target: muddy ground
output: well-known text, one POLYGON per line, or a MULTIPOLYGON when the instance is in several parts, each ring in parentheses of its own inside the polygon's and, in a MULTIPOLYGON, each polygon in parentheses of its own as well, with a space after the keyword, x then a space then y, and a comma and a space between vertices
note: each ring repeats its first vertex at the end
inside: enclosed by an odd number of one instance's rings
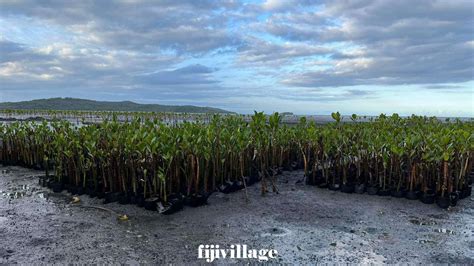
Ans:
MULTIPOLYGON (((250 203, 245 203, 244 191, 226 195, 217 192, 211 196, 208 205, 196 208, 187 208, 169 217, 133 206, 114 203, 103 205, 100 200, 82 196, 79 204, 70 204, 71 196, 65 192, 57 194, 39 186, 37 177, 42 172, 16 167, 0 167, 0 263, 66 263, 70 262, 91 263, 187 263, 204 262, 197 259, 197 248, 199 244, 217 244, 228 247, 232 244, 245 244, 254 249, 272 248, 277 250, 279 255, 275 262, 290 263, 332 263, 336 262, 363 263, 453 263, 474 264, 474 198, 463 199, 456 207, 446 210, 439 209, 436 205, 425 205, 418 201, 366 195, 345 194, 303 185, 297 182, 302 176, 302 172, 285 173, 277 178, 280 194, 270 194, 260 197, 258 184, 248 188, 250 203), (130 221, 119 221, 115 214, 97 209, 78 206, 102 206, 129 216, 130 221)), ((235 262, 244 263, 249 261, 225 259, 216 261, 221 264, 235 262)))

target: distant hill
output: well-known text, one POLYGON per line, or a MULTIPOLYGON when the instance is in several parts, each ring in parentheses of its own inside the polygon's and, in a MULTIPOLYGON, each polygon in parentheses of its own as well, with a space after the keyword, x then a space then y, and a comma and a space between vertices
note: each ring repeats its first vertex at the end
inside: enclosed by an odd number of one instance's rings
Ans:
POLYGON ((67 110, 90 111, 127 111, 150 112, 157 112, 200 113, 231 113, 228 111, 210 107, 201 107, 189 105, 177 106, 153 104, 139 104, 134 102, 128 101, 115 102, 90 100, 73 98, 51 98, 49 99, 42 99, 18 102, 6 102, 0 103, 0 110, 10 109, 23 110, 67 110))

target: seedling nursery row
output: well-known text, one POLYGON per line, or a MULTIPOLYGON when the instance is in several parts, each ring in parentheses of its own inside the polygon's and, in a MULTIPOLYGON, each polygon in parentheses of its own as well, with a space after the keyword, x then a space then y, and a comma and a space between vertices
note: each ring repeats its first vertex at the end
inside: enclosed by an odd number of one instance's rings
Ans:
POLYGON ((321 126, 309 121, 303 117, 297 125, 291 126, 282 123, 282 117, 278 112, 268 116, 256 111, 250 120, 238 115, 211 115, 205 122, 198 120, 170 124, 156 118, 127 114, 125 121, 109 114, 98 123, 78 126, 66 120, 16 122, 0 124, 0 164, 15 165, 44 170, 46 175, 40 177, 40 183, 51 188, 55 192, 66 190, 73 194, 104 198, 105 203, 117 201, 122 204, 133 204, 166 214, 170 214, 180 210, 186 205, 195 207, 205 204, 210 194, 216 191, 228 193, 242 189, 259 182, 262 195, 273 192, 278 194, 277 175, 284 170, 304 169, 305 184, 349 193, 367 193, 371 195, 390 196, 400 198, 417 199, 427 204, 436 203, 441 209, 456 205, 458 201, 471 195, 474 142, 474 123, 470 121, 441 121, 436 118, 414 116, 403 118, 395 114, 391 116, 381 115, 370 122, 356 123, 359 118, 355 115, 351 116, 354 123, 341 123, 341 116, 338 112, 331 115, 335 121, 321 126))

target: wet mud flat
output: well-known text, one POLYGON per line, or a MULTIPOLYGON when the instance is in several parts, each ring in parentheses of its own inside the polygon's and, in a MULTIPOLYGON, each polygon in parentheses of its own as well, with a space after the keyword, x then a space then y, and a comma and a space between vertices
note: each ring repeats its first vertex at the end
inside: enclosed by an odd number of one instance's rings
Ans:
MULTIPOLYGON (((74 204, 70 203, 72 196, 66 192, 54 193, 40 186, 37 178, 42 172, 16 167, 0 167, 0 263, 129 263, 204 263, 197 259, 199 244, 216 244, 227 248, 233 244, 245 245, 254 249, 276 249, 279 257, 272 262, 288 263, 451 263, 474 264, 474 199, 470 198, 460 201, 456 207, 444 211, 435 205, 426 205, 418 201, 366 195, 346 194, 304 185, 302 172, 285 172, 278 177, 279 194, 270 193, 264 197, 260 196, 259 183, 247 189, 250 201, 246 203, 244 190, 230 194, 214 193, 209 199, 209 205, 194 208, 186 207, 183 211, 168 216, 133 206, 114 203, 104 205, 101 200, 84 195, 80 196, 81 202, 74 204), (130 217, 128 221, 119 221, 116 213, 87 206, 100 206, 130 217)), ((214 261, 218 264, 256 262, 252 261, 226 259, 214 261)))

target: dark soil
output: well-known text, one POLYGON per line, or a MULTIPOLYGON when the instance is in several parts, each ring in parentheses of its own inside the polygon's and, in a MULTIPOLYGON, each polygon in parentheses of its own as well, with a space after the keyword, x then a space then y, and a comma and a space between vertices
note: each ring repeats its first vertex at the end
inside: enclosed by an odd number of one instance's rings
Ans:
MULTIPOLYGON (((250 201, 246 203, 244 190, 229 194, 215 193, 210 196, 207 205, 194 208, 190 207, 171 215, 164 215, 131 205, 122 205, 117 202, 105 205, 98 199, 92 199, 86 195, 80 196, 81 203, 70 204, 71 195, 66 192, 54 193, 38 185, 38 177, 42 172, 16 167, 0 167, 0 263, 10 264, 55 263, 172 263, 184 264, 205 262, 197 260, 198 244, 217 244, 228 248, 232 244, 244 244, 255 249, 275 248, 278 252, 277 262, 305 264, 314 263, 449 263, 474 264, 474 198, 469 198, 459 201, 456 207, 444 211, 434 204, 428 205, 416 200, 343 193, 304 185, 304 182, 295 183, 302 178, 302 172, 285 172, 278 177, 279 194, 270 193, 261 197, 259 183, 247 189, 250 201), (129 215, 130 220, 118 221, 116 213, 129 215), (117 213, 85 206, 95 206, 111 209, 117 213)), ((232 262, 253 262, 230 260, 216 260, 223 265, 232 262)))

